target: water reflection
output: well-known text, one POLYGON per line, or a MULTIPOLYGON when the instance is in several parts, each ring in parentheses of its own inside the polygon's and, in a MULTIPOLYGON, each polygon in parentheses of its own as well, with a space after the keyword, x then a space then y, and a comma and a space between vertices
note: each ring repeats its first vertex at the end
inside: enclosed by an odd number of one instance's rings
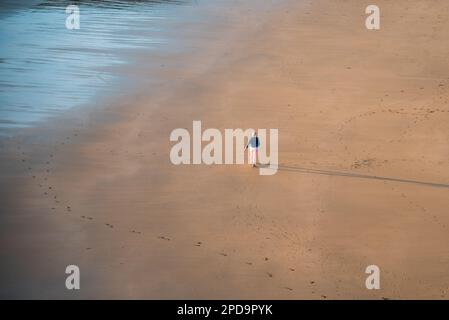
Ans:
POLYGON ((30 126, 35 122, 59 112, 87 102, 98 92, 109 86, 116 76, 105 67, 126 63, 126 55, 124 51, 163 45, 167 39, 157 37, 158 21, 169 16, 171 6, 189 3, 181 0, 163 1, 150 0, 132 1, 118 0, 86 1, 35 1, 3 2, 0 6, 0 93, 0 131, 9 128, 30 126), (77 4, 81 9, 81 30, 66 30, 65 25, 66 16, 65 9, 68 4, 77 4))

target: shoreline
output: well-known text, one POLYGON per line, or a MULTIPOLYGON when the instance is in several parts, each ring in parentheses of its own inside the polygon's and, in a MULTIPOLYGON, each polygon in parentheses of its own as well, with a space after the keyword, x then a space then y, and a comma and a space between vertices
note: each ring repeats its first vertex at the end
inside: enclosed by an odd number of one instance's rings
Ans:
POLYGON ((95 109, 76 119, 69 113, 52 128, 37 128, 2 144, 2 207, 7 208, 0 221, 2 273, 1 297, 25 298, 274 299, 447 299, 449 259, 443 258, 449 240, 448 191, 395 181, 343 178, 338 175, 300 172, 303 168, 330 173, 349 172, 363 176, 394 177, 445 184, 449 182, 446 131, 449 118, 447 65, 445 36, 449 33, 447 14, 434 21, 433 14, 449 8, 449 4, 436 0, 425 14, 409 5, 401 21, 393 19, 407 1, 380 1, 384 18, 381 32, 371 33, 363 29, 364 9, 354 0, 341 4, 328 0, 300 3, 293 1, 265 4, 256 10, 247 3, 237 0, 232 7, 216 7, 212 3, 201 9, 212 17, 204 20, 205 30, 193 22, 185 22, 186 43, 191 40, 192 52, 160 57, 137 56, 129 72, 157 79, 159 87, 128 92, 115 102, 115 107, 95 109), (169 161, 171 129, 191 126, 193 120, 201 120, 206 128, 279 128, 279 164, 296 170, 281 170, 273 177, 262 177, 246 166, 172 166, 169 161), (382 271, 382 291, 364 289, 365 266, 378 263, 382 271), (80 265, 82 281, 79 293, 64 290, 65 265, 80 265), (139 69, 139 64, 153 58, 165 68, 139 69), (418 50, 413 42, 417 35, 431 38, 418 50), (406 30, 402 27, 423 14, 422 22, 406 30))

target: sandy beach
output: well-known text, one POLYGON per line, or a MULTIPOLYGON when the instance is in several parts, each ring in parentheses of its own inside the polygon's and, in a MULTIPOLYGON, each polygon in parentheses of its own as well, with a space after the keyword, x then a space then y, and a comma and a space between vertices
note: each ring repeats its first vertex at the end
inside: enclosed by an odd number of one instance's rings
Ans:
POLYGON ((97 108, 71 110, 41 126, 23 130, 14 137, 0 139, 0 244, 0 298, 65 299, 410 299, 449 299, 449 3, 445 0, 405 1, 376 0, 381 10, 381 30, 371 31, 365 28, 367 1, 350 0, 211 1, 189 13, 192 18, 179 22, 179 50, 172 50, 163 55, 139 55, 117 71, 134 79, 115 94, 99 99, 97 108), (204 128, 277 128, 279 132, 279 171, 273 176, 262 176, 248 165, 173 165, 170 161, 170 132, 177 127, 191 129, 193 120, 201 120, 204 128), (65 288, 65 267, 74 264, 81 268, 81 289, 70 291, 65 288), (373 264, 381 269, 381 290, 367 290, 365 268, 373 264))

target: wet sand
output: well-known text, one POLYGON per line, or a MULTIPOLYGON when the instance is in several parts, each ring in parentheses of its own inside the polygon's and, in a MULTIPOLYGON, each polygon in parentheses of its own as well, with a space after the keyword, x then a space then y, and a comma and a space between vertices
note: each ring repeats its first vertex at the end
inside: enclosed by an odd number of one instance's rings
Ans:
POLYGON ((232 1, 232 5, 208 5, 200 9, 211 18, 184 22, 182 36, 189 49, 160 56, 136 56, 137 64, 123 71, 143 79, 135 88, 103 102, 110 106, 81 113, 73 111, 45 126, 25 131, 17 137, 1 140, 1 177, 0 258, 2 262, 0 296, 10 298, 182 298, 325 299, 447 299, 449 287, 449 170, 449 100, 449 35, 448 2, 441 0, 418 2, 377 0, 382 12, 381 31, 369 31, 364 28, 365 6, 358 1, 317 0, 261 2, 255 7, 246 1, 232 1), (207 128, 279 128, 279 172, 273 176, 261 176, 247 165, 195 166, 174 166, 169 162, 170 132, 176 128, 191 128, 193 120, 200 120, 207 128), (71 263, 81 267, 81 291, 66 291, 64 268, 71 263), (365 289, 365 267, 375 264, 381 269, 381 290, 365 289))

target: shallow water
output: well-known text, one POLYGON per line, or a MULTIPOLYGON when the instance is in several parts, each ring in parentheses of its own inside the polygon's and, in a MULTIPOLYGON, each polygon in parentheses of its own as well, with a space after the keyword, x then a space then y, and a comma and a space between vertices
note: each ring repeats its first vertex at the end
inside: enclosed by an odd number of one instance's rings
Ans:
POLYGON ((77 1, 80 11, 80 30, 70 30, 66 28, 66 6, 75 2, 63 1, 6 1, 0 5, 0 134, 11 134, 10 128, 17 128, 31 126, 42 120, 76 106, 85 104, 97 94, 111 87, 117 76, 107 67, 128 63, 124 51, 146 49, 163 45, 168 40, 157 36, 161 20, 172 18, 171 11, 175 5, 188 5, 192 1, 135 1, 112 0, 108 1, 77 1), (150 30, 152 37, 148 36, 150 30))

